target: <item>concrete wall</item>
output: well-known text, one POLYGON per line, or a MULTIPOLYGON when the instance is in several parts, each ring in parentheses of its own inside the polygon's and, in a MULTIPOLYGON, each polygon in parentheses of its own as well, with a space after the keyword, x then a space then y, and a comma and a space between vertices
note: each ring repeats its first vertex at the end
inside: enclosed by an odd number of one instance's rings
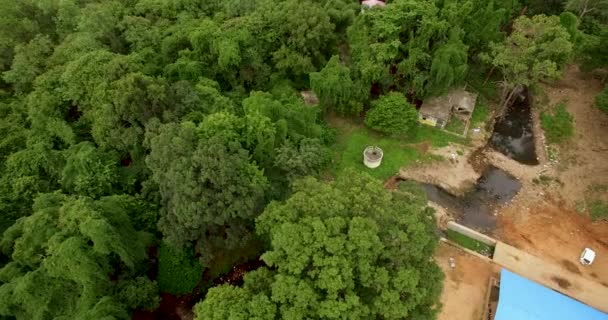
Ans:
POLYGON ((495 246, 498 241, 494 239, 481 233, 450 220, 447 225, 448 229, 459 233, 488 245, 495 246))

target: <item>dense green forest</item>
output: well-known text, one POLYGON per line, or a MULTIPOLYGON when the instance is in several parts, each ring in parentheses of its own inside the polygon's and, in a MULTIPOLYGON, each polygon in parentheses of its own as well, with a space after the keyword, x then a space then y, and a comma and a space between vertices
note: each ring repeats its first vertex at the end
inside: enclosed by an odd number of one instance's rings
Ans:
MULTIPOLYGON (((336 137, 325 116, 362 117, 367 126, 388 135, 416 133, 417 127, 415 105, 421 100, 476 79, 495 78, 508 90, 558 78, 564 65, 576 59, 585 71, 597 72, 608 65, 608 2, 604 0, 387 0, 387 6, 362 10, 359 0, 0 0, 0 301, 0 319, 129 319, 136 310, 154 310, 159 306, 161 293, 194 295, 200 301, 193 309, 197 319, 434 319, 439 307, 442 273, 430 259, 437 244, 432 213, 421 193, 410 186, 391 192, 384 189, 381 181, 350 169, 333 177, 331 151, 336 137), (237 264, 261 257, 264 266, 246 275, 242 286, 213 282, 237 264), (313 90, 320 103, 306 105, 299 92, 313 90)), ((608 89, 597 98, 597 106, 608 112, 608 89)))

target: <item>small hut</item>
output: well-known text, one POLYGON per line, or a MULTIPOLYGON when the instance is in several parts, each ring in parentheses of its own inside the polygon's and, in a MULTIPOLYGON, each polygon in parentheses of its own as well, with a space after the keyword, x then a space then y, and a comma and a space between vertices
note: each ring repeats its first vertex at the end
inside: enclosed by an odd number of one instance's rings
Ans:
POLYGON ((456 115, 463 121, 468 121, 474 110, 477 98, 477 94, 466 91, 463 87, 459 89, 455 89, 443 96, 430 98, 424 101, 419 111, 419 122, 428 125, 439 128, 444 128, 447 123, 449 122, 452 115, 456 115))

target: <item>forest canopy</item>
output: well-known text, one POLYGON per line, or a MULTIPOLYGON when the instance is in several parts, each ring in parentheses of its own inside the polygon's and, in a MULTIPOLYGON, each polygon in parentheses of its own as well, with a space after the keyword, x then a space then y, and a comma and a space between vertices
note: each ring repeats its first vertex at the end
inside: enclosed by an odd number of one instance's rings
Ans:
MULTIPOLYGON (((329 116, 355 119, 375 133, 410 136, 418 129, 416 106, 422 100, 465 84, 472 74, 479 78, 498 76, 507 88, 558 78, 565 64, 578 57, 585 71, 599 71, 607 66, 608 13, 604 1, 386 0, 386 6, 362 9, 359 0, 0 0, 0 319, 129 319, 135 311, 157 309, 162 293, 189 294, 201 300, 194 310, 200 319, 264 319, 337 318, 347 313, 358 319, 435 319, 443 276, 430 258, 437 243, 424 197, 384 190, 378 180, 349 170, 343 176, 333 176, 335 132, 326 121, 329 116), (261 256, 265 266, 246 275, 243 286, 214 284, 235 265, 261 256), (316 97, 318 104, 301 98, 303 91, 316 97), (182 263, 184 275, 174 275, 182 263)), ((596 100, 599 108, 605 109, 605 93, 596 100)))

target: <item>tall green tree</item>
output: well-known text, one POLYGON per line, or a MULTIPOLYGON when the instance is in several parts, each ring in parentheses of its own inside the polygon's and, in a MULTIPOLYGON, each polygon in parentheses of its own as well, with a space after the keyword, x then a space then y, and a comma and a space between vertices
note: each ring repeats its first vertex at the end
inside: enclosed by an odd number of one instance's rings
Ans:
POLYGON ((441 93, 450 87, 461 83, 467 70, 468 47, 463 43, 464 33, 459 31, 473 7, 470 2, 463 4, 445 3, 430 1, 396 0, 380 10, 371 10, 359 15, 348 31, 348 39, 351 47, 352 67, 356 79, 367 85, 378 86, 383 89, 397 87, 411 96, 422 98, 429 95, 441 93))
POLYGON ((350 69, 342 64, 338 56, 333 56, 321 71, 309 74, 311 87, 318 96, 324 106, 329 109, 333 109, 343 114, 347 114, 356 115, 363 111, 363 101, 367 99, 368 89, 363 87, 352 79, 350 69))
POLYGON ((409 103, 403 95, 399 93, 390 93, 372 102, 372 108, 366 115, 365 124, 369 127, 384 133, 391 134, 414 134, 418 124, 418 113, 413 105, 409 103))
POLYGON ((224 122, 203 123, 197 127, 191 123, 162 125, 157 130, 148 132, 149 146, 151 151, 145 162, 152 171, 152 179, 159 187, 163 207, 159 226, 166 240, 174 246, 181 247, 194 243, 198 246, 200 252, 208 259, 215 253, 213 249, 237 247, 245 240, 248 227, 259 212, 267 185, 267 181, 260 169, 249 161, 249 154, 238 141, 239 134, 228 127, 232 121, 230 117, 224 117, 224 122))
POLYGON ((484 59, 501 71, 504 82, 510 93, 505 100, 509 100, 517 86, 528 86, 536 84, 541 80, 559 79, 562 69, 572 57, 573 49, 570 33, 561 25, 559 17, 539 15, 531 18, 523 16, 516 19, 513 25, 513 32, 502 43, 492 43, 490 53, 482 55, 484 59))
POLYGON ((260 269, 247 275, 242 288, 225 285, 210 289, 206 299, 195 306, 196 319, 307 319, 312 318, 339 319, 347 315, 352 319, 433 319, 438 311, 438 301, 441 290, 442 272, 430 258, 438 241, 433 233, 433 213, 416 201, 411 201, 410 194, 386 191, 379 182, 368 176, 353 171, 331 183, 323 183, 311 178, 305 179, 295 184, 295 193, 284 203, 271 203, 256 222, 256 231, 270 240, 271 248, 261 257, 271 269, 260 269))

